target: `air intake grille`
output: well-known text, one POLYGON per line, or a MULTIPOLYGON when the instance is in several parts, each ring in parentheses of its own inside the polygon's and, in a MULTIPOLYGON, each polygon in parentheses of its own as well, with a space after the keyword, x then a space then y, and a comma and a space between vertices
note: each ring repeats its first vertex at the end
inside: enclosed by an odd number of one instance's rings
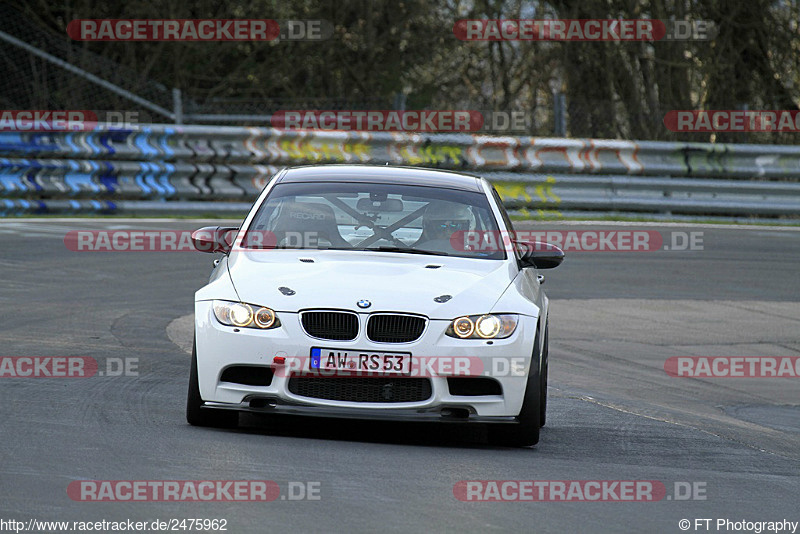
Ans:
POLYGON ((390 403, 417 402, 429 399, 432 393, 430 380, 426 378, 394 378, 372 377, 336 377, 294 376, 289 379, 288 388, 291 393, 299 396, 330 400, 372 403, 390 403))
POLYGON ((447 380, 450 395, 463 396, 501 395, 502 395, 502 388, 499 382, 492 378, 484 377, 448 377, 447 380))
POLYGON ((316 338, 332 340, 352 340, 357 337, 359 326, 358 316, 352 313, 331 311, 311 311, 302 313, 301 318, 303 327, 307 334, 316 338))
POLYGON ((395 314, 376 314, 369 317, 367 328, 367 337, 371 340, 376 342, 395 343, 405 343, 414 341, 420 338, 425 328, 425 320, 423 317, 395 314))
POLYGON ((256 366, 233 366, 225 369, 220 377, 220 381, 255 386, 270 386, 273 378, 273 371, 270 367, 256 366))

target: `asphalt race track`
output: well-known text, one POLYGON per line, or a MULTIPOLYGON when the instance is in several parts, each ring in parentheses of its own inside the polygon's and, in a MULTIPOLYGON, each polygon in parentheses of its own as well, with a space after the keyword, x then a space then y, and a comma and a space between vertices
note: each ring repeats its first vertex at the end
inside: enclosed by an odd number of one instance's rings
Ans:
POLYGON ((77 229, 193 229, 206 224, 200 221, 16 219, 0 221, 0 337, 2 357, 94 357, 103 373, 87 378, 0 377, 0 519, 63 521, 226 518, 228 532, 432 532, 683 532, 678 521, 689 519, 689 532, 706 531, 701 519, 712 519, 708 532, 715 532, 717 518, 735 521, 800 521, 800 378, 677 378, 664 371, 665 360, 677 356, 800 356, 800 229, 589 223, 538 224, 529 227, 553 230, 642 229, 659 232, 668 248, 675 232, 702 232, 702 249, 641 252, 569 252, 561 268, 543 272, 552 306, 550 321, 550 376, 548 421, 535 448, 511 449, 488 446, 484 428, 307 419, 273 420, 246 415, 238 431, 191 428, 184 419, 194 290, 206 283, 213 255, 188 252, 73 252, 64 245, 65 233, 77 229), (272 502, 83 502, 67 492, 70 483, 83 480, 269 480, 277 483, 282 495, 272 502), (462 502, 454 496, 454 485, 463 480, 535 480, 539 481, 638 480, 661 481, 667 495, 656 502, 462 502), (294 500, 299 481, 319 490, 314 500, 294 500), (120 361, 134 367, 119 372, 120 361))

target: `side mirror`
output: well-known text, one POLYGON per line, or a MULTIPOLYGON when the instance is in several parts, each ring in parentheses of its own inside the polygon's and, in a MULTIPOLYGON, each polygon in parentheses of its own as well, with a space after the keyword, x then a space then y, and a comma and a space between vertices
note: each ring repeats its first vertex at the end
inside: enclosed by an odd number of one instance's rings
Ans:
POLYGON ((523 267, 534 267, 538 269, 550 269, 559 266, 562 262, 565 256, 564 252, 557 246, 543 242, 532 242, 514 241, 514 243, 522 252, 521 262, 523 267))
POLYGON ((220 252, 225 253, 229 252, 232 246, 234 237, 239 229, 234 227, 207 226, 194 231, 191 236, 192 243, 197 250, 201 252, 212 253, 220 252))

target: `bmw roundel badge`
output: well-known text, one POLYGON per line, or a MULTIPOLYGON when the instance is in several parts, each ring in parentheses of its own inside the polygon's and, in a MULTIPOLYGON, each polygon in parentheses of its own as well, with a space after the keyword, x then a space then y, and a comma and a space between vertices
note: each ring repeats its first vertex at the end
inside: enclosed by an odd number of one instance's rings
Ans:
POLYGON ((364 299, 357 301, 357 306, 360 308, 365 309, 370 307, 372 303, 368 300, 364 299))

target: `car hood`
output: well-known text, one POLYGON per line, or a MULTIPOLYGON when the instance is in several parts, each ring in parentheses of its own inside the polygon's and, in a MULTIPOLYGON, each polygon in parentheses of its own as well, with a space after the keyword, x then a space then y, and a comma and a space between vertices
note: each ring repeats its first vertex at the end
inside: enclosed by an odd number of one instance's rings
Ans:
POLYGON ((397 253, 317 250, 277 250, 233 251, 228 262, 228 267, 234 287, 242 301, 273 308, 277 311, 292 312, 313 308, 334 308, 366 312, 397 311, 422 314, 434 319, 451 319, 460 315, 488 313, 514 278, 508 261, 473 259, 397 253), (370 307, 362 310, 356 304, 362 299, 370 301, 370 307), (452 298, 441 304, 433 299, 447 294, 452 298))

